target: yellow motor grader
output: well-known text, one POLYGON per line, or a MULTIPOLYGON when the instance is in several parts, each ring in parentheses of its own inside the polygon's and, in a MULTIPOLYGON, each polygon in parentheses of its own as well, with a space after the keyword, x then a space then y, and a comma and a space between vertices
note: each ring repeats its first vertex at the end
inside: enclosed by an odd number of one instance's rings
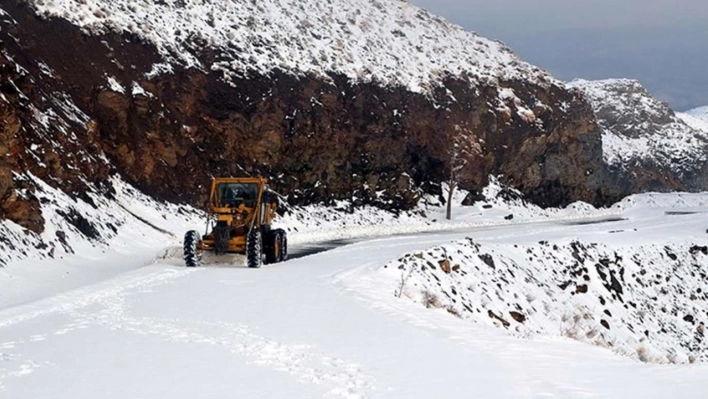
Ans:
POLYGON ((230 253, 246 254, 248 268, 259 268, 265 263, 277 263, 287 259, 287 235, 283 229, 271 229, 272 222, 275 217, 278 204, 278 196, 267 188, 267 180, 263 178, 216 178, 212 181, 208 210, 206 234, 201 237, 197 231, 187 231, 184 240, 184 259, 188 267, 200 267, 203 252, 212 252, 219 255, 230 253))

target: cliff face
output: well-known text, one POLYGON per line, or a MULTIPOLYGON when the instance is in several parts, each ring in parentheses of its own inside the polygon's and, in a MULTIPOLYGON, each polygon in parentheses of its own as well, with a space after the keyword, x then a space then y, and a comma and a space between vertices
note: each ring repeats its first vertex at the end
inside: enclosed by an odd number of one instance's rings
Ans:
MULTIPOLYGON (((557 206, 580 200, 603 205, 640 188, 635 184, 618 185, 603 163, 602 140, 590 105, 578 91, 569 89, 540 70, 519 60, 504 46, 466 32, 403 2, 316 2, 306 10, 297 2, 275 11, 276 2, 219 3, 195 10, 177 3, 112 1, 36 3, 6 0, 0 13, 0 60, 2 159, 0 166, 0 215, 35 231, 42 231, 41 203, 34 197, 30 174, 87 202, 86 191, 110 195, 109 175, 116 174, 158 199, 202 205, 211 175, 264 175, 294 203, 329 202, 336 199, 353 199, 354 203, 371 203, 391 210, 412 208, 423 191, 436 192, 438 182, 445 180, 450 148, 456 136, 469 137, 483 149, 481 156, 469 156, 461 187, 476 191, 486 184, 489 174, 502 176, 540 206, 557 206), (338 11, 328 17, 328 7, 338 11)), ((664 187, 679 187, 678 182, 668 181, 664 187)))

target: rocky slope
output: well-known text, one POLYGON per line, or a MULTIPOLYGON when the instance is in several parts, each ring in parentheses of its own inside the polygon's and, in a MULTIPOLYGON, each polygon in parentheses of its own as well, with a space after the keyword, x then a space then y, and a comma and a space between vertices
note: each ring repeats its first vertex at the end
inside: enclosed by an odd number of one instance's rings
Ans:
POLYGON ((113 174, 158 200, 204 204, 207 182, 212 175, 265 175, 293 204, 330 203, 343 199, 393 210, 413 208, 423 193, 436 193, 446 176, 452 142, 462 140, 481 149, 483 155, 467 155, 462 187, 475 191, 486 185, 489 175, 499 175, 540 206, 559 206, 581 199, 601 206, 643 188, 685 188, 681 176, 651 184, 609 174, 603 159, 602 138, 588 100, 539 69, 520 60, 503 44, 484 39, 404 2, 375 0, 220 2, 6 0, 0 7, 0 130, 3 159, 0 163, 0 219, 7 219, 37 233, 45 228, 35 178, 91 205, 93 195, 111 197, 113 174))
POLYGON ((624 209, 626 220, 615 224, 585 228, 583 232, 526 236, 519 225, 520 236, 505 241, 503 236, 465 240, 409 253, 379 269, 374 279, 384 282, 385 292, 432 309, 441 309, 460 319, 501 328, 518 337, 562 336, 610 349, 617 353, 650 363, 690 363, 708 361, 708 342, 705 338, 705 325, 708 320, 708 296, 705 291, 708 284, 708 249, 705 245, 705 213, 676 216, 664 215, 668 207, 706 209, 708 195, 645 194, 630 197, 613 207, 619 211, 624 209))
POLYGON ((677 114, 666 104, 654 99, 638 81, 626 79, 612 79, 600 81, 576 80, 569 85, 583 91, 592 103, 602 133, 603 149, 603 156, 618 184, 626 186, 632 180, 636 181, 642 189, 664 191, 668 186, 687 191, 706 190, 708 186, 708 127, 704 124, 688 115, 677 114), (673 183, 667 185, 667 180, 673 183))
POLYGON ((610 349, 618 353, 651 363, 689 363, 706 361, 705 323, 708 298, 703 290, 708 278, 701 270, 708 266, 708 251, 706 247, 688 243, 646 246, 641 248, 617 247, 577 241, 560 245, 544 242, 537 245, 512 246, 484 246, 468 240, 405 255, 399 260, 386 265, 389 274, 410 274, 404 288, 404 295, 426 307, 445 309, 452 315, 468 320, 507 329, 519 336, 560 335, 610 349))

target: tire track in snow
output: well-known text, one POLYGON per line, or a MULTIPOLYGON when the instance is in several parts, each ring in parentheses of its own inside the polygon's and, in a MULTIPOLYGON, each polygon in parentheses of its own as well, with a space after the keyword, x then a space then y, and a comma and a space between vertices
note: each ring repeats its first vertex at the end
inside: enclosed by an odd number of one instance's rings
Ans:
MULTIPOLYGON (((368 397, 373 388, 373 378, 367 375, 356 365, 320 352, 310 345, 286 344, 252 333, 247 326, 223 322, 213 323, 189 320, 173 320, 134 316, 130 314, 130 299, 133 294, 147 291, 204 269, 149 269, 142 269, 97 285, 77 290, 31 304, 0 311, 0 330, 38 318, 54 314, 68 315, 73 319, 58 327, 54 331, 13 342, 0 343, 0 348, 16 350, 23 346, 82 329, 99 326, 132 334, 157 336, 166 341, 175 343, 219 346, 233 354, 245 358, 247 362, 290 374, 303 383, 320 385, 330 388, 324 397, 331 398, 362 399, 368 397)), ((29 369, 23 363, 18 370, 0 369, 0 388, 4 379, 23 376, 30 373, 38 364, 32 363, 29 369)))
MULTIPOLYGON (((29 304, 11 308, 0 311, 0 330, 8 328, 18 324, 53 314, 71 314, 79 309, 88 307, 97 303, 104 303, 112 298, 122 298, 129 291, 137 289, 145 289, 164 284, 193 272, 189 269, 181 270, 169 269, 151 270, 147 272, 142 269, 96 285, 76 290, 50 298, 29 304)), ((0 356, 0 391, 5 389, 4 381, 10 378, 23 378, 33 373, 37 369, 45 366, 49 363, 42 364, 30 359, 22 359, 21 356, 2 352, 0 356), (16 366, 14 368, 5 365, 16 366)), ((22 346, 47 340, 50 334, 36 334, 24 339, 0 343, 0 350, 16 350, 22 346)), ((88 326, 82 321, 73 321, 53 333, 60 335, 88 326)))
POLYGON ((302 383, 309 383, 331 387, 325 396, 329 398, 364 399, 373 388, 373 378, 367 375, 355 364, 319 352, 310 345, 296 344, 286 344, 252 333, 247 326, 223 322, 214 323, 197 321, 173 320, 144 317, 138 318, 131 316, 128 311, 128 303, 125 296, 103 300, 104 308, 98 312, 72 312, 80 325, 90 324, 101 325, 112 330, 124 331, 132 334, 157 336, 169 342, 187 344, 198 344, 222 347, 231 353, 246 358, 249 363, 288 373, 295 377, 302 383))
POLYGON ((11 308, 0 311, 0 329, 40 317, 57 313, 69 313, 74 310, 86 307, 106 299, 119 297, 128 291, 136 289, 145 289, 169 283, 170 281, 180 278, 197 271, 197 269, 162 269, 151 270, 146 274, 143 269, 128 274, 96 285, 72 291, 50 298, 29 304, 11 308))

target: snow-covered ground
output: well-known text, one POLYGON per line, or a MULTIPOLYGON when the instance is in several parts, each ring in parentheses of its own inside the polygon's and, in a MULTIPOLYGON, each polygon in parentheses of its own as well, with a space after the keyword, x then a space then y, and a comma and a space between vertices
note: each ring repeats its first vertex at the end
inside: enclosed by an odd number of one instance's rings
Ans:
MULTIPOLYGON (((563 294, 578 288, 576 280, 564 290, 551 286, 554 270, 562 274, 562 265, 534 258, 556 259, 570 267, 569 243, 598 244, 581 256, 600 257, 611 248, 629 261, 639 252, 655 264, 626 265, 625 281, 641 266, 652 274, 671 262, 665 246, 682 261, 690 259, 682 251, 689 242, 705 245, 708 222, 708 195, 648 194, 629 198, 611 210, 628 220, 592 224, 544 219, 540 221, 374 238, 253 271, 238 265, 217 265, 194 269, 183 268, 179 259, 118 258, 97 256, 83 266, 97 268, 109 258, 127 271, 103 281, 60 293, 50 286, 42 299, 21 303, 6 299, 0 313, 0 395, 4 397, 51 398, 218 398, 222 397, 313 398, 389 398, 470 397, 501 398, 580 397, 702 398, 707 387, 705 364, 677 365, 645 364, 629 356, 619 356, 610 349, 570 339, 562 327, 574 319, 551 313, 577 303, 588 307, 594 317, 601 309, 596 295, 606 289, 592 270, 588 294, 563 294), (488 308, 512 324, 512 335, 485 316, 480 318, 457 309, 462 319, 443 309, 428 309, 416 303, 415 284, 426 280, 409 279, 401 299, 395 295, 401 273, 395 266, 409 254, 434 252, 439 248, 469 250, 468 238, 480 245, 480 251, 492 254, 498 272, 506 268, 501 292, 491 285, 486 263, 462 262, 465 252, 459 259, 462 270, 478 277, 465 280, 477 294, 487 288, 492 301, 485 305, 473 294, 457 301, 488 308), (522 311, 537 307, 522 329, 506 312, 513 301, 523 303, 522 311), (532 275, 547 288, 533 291, 524 279, 532 275)), ((697 310, 695 323, 705 319, 704 299, 696 288, 707 289, 701 278, 681 274, 669 284, 658 284, 647 289, 669 289, 654 303, 633 287, 622 294, 625 304, 635 300, 639 306, 666 306, 672 296, 679 311, 697 310)), ((604 292, 612 313, 611 327, 618 340, 632 337, 624 324, 630 312, 604 292)), ((41 261, 46 269, 69 267, 60 261, 41 261)), ((694 252, 699 265, 706 265, 700 248, 694 252)), ((147 240, 144 245, 157 252, 159 244, 147 240)), ((435 274, 447 285, 452 274, 435 274)), ((2 272, 20 272, 15 262, 2 272)), ((11 280, 0 281, 2 289, 13 286, 11 280)), ((471 210, 461 221, 478 217, 471 210)), ((679 331, 689 321, 674 322, 679 331)), ((666 278, 647 275, 646 281, 666 278)))
POLYGON ((375 292, 398 295, 430 308, 446 310, 453 317, 506 329, 516 337, 564 336, 609 349, 619 354, 646 362, 665 363, 690 363, 707 360, 707 343, 704 338, 708 309, 708 236, 708 195, 690 195, 676 208, 675 195, 638 196, 623 214, 627 219, 602 224, 596 227, 583 223, 573 228, 566 226, 540 233, 522 228, 519 233, 476 237, 407 254, 379 269, 372 279, 387 287, 376 286, 375 292), (649 207, 661 203, 674 206, 649 207))
MULTIPOLYGON (((57 190, 30 176, 39 189, 34 193, 43 205, 42 210, 46 225, 42 235, 31 233, 8 221, 0 222, 0 307, 38 299, 43 296, 105 279, 118 273, 150 263, 157 257, 176 257, 180 255, 183 234, 190 230, 202 231, 205 227, 204 213, 191 207, 157 202, 118 178, 112 180, 113 193, 87 192, 90 203, 57 190)), ((396 215, 373 207, 352 208, 345 202, 335 208, 315 206, 289 208, 289 213, 277 219, 276 226, 288 231, 290 244, 316 243, 337 240, 431 231, 441 231, 487 225, 611 216, 618 210, 597 210, 586 204, 578 203, 561 210, 545 210, 518 200, 504 200, 501 186, 494 180, 485 192, 488 201, 469 207, 459 206, 467 193, 458 192, 455 197, 454 221, 444 221, 444 207, 435 197, 425 198, 418 209, 396 215), (514 220, 506 220, 512 214, 514 220)), ((519 192, 507 191, 515 196, 519 192)))

